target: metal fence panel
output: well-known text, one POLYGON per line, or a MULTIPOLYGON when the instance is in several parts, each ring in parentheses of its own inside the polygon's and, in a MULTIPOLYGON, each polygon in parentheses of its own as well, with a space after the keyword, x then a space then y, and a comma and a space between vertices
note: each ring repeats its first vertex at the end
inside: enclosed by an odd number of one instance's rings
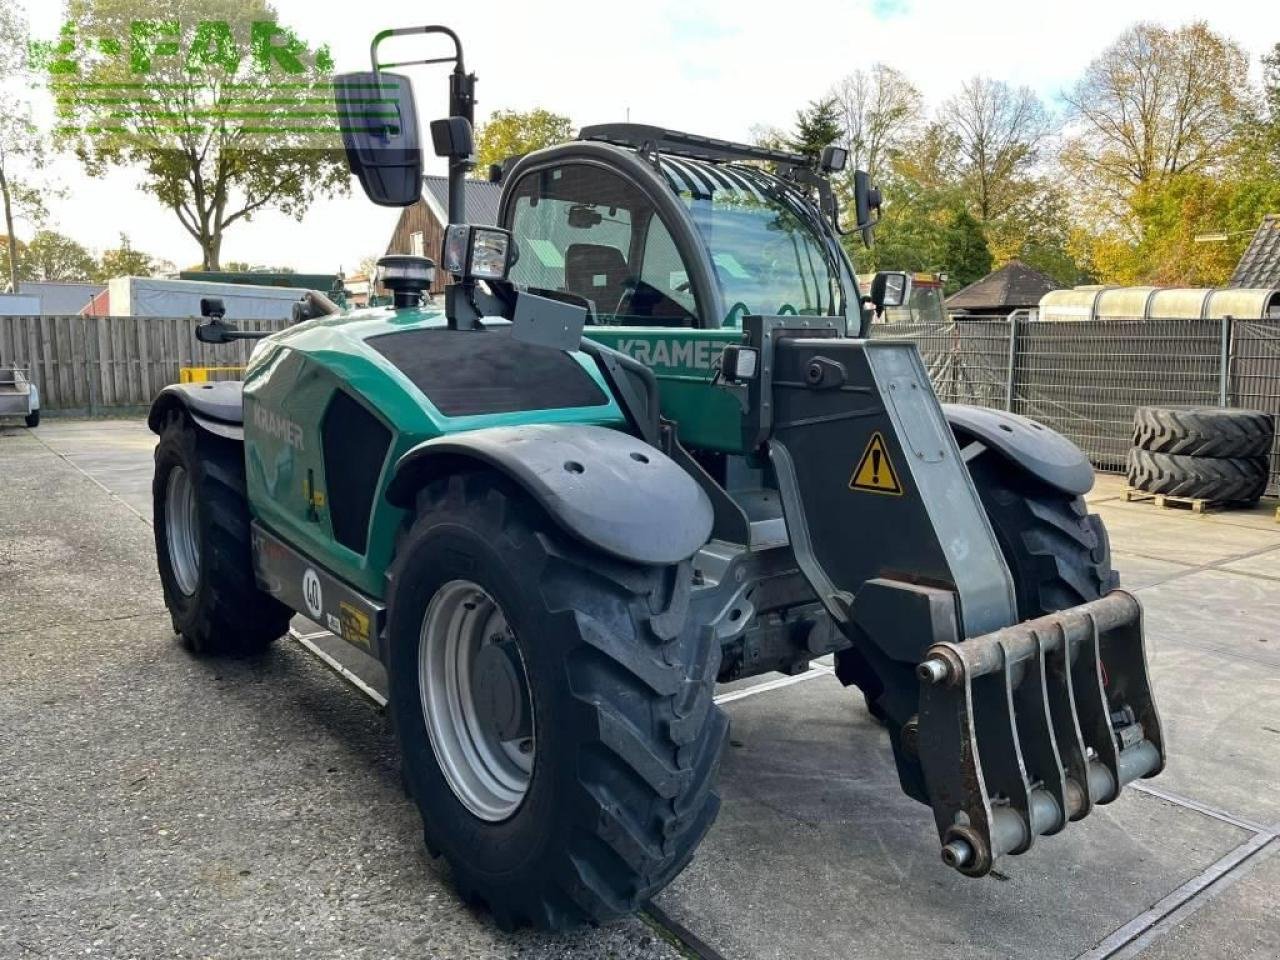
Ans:
MULTIPOLYGON (((1280 321, 1235 321, 1232 334, 1230 401, 1233 406, 1264 411, 1280 421, 1280 321)), ((1280 493, 1280 437, 1278 437, 1271 454, 1270 492, 1280 493)))
MULTIPOLYGON (((1053 427, 1076 442, 1100 471, 1123 472, 1131 440, 1134 409, 1139 406, 1232 406, 1262 410, 1280 418, 1280 321, 1167 320, 1055 322, 963 319, 943 324, 874 324, 872 337, 912 340, 918 345, 940 399, 1012 410, 1053 427)), ((1280 440, 1273 451, 1270 493, 1280 492, 1280 440)))
POLYGON ((1214 405, 1218 404, 1221 324, 1217 321, 1186 321, 1150 320, 1137 322, 1026 323, 1022 325, 1016 358, 1014 411, 1042 422, 1074 440, 1099 469, 1122 472, 1131 443, 1134 411, 1138 405, 1214 405))

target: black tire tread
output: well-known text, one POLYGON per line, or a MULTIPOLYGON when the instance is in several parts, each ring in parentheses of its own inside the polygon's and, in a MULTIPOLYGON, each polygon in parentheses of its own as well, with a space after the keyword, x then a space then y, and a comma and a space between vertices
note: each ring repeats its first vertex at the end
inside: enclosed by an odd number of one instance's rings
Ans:
POLYGON ((153 480, 154 532, 162 585, 175 628, 191 651, 204 655, 244 656, 260 652, 286 632, 293 611, 259 589, 253 571, 250 520, 245 484, 242 446, 232 441, 201 432, 184 413, 174 411, 167 422, 156 450, 157 469, 153 480), (168 473, 159 468, 168 455, 177 454, 189 471, 201 506, 201 582, 193 602, 182 596, 167 573, 164 503, 168 473))
POLYGON ((1269 481, 1270 461, 1268 456, 1211 458, 1154 452, 1134 447, 1130 450, 1127 477, 1130 486, 1145 492, 1170 496, 1226 502, 1254 502, 1262 496, 1269 481))
POLYGON ((1272 416, 1263 412, 1243 409, 1206 407, 1178 408, 1145 406, 1135 409, 1134 420, 1133 446, 1146 451, 1187 456, 1220 458, 1257 457, 1269 454, 1275 439, 1275 422, 1272 416))
MULTIPOLYGON (((671 632, 671 624, 683 621, 690 572, 687 563, 671 568, 642 568, 614 561, 563 537, 536 506, 489 474, 456 475, 429 487, 418 499, 418 514, 405 542, 435 524, 453 522, 464 512, 477 519, 495 542, 527 559, 526 568, 536 567, 540 593, 547 610, 575 640, 565 664, 586 743, 578 750, 577 785, 563 801, 571 806, 574 825, 568 850, 558 850, 537 884, 487 891, 462 856, 453 855, 426 805, 419 801, 428 848, 443 852, 463 897, 489 907, 500 926, 534 925, 552 929, 609 921, 634 911, 686 866, 716 815, 720 801, 714 787, 720 757, 728 738, 728 718, 712 701, 721 648, 691 627, 671 632)), ((397 567, 409 553, 404 544, 390 576, 389 603, 393 608, 402 580, 397 567)))
POLYGON ((1014 579, 1019 618, 1029 619, 1094 600, 1118 586, 1118 577, 1112 568, 1109 538, 1100 517, 1089 512, 1083 497, 1067 495, 993 456, 984 455, 971 465, 977 488, 1014 579))

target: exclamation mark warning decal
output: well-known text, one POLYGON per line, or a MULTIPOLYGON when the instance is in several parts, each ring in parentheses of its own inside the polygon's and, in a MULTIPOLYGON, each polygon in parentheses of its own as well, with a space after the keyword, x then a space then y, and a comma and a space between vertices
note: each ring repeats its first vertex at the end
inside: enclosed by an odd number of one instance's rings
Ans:
POLYGON ((896 472, 891 462, 885 442, 880 432, 876 432, 872 436, 850 479, 849 486, 850 490, 862 490, 893 495, 902 495, 903 489, 896 472))

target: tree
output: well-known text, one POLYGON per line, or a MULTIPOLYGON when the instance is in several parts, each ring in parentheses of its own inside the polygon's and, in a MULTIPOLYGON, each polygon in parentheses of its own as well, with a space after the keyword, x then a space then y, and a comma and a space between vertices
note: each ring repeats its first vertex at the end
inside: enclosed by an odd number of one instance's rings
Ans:
POLYGON ((357 265, 356 271, 356 275, 360 275, 372 280, 377 277, 377 262, 382 255, 374 254, 361 258, 357 265))
POLYGON ((27 24, 22 9, 14 4, 0 5, 0 200, 3 206, 8 286, 15 291, 20 278, 20 250, 15 228, 16 221, 22 219, 33 224, 41 224, 46 214, 44 196, 47 191, 40 183, 23 176, 23 168, 29 171, 41 169, 45 164, 44 140, 32 120, 29 101, 18 92, 29 79, 29 66, 27 58, 27 24))
POLYGON ((1199 22, 1174 30, 1147 22, 1129 28, 1092 63, 1067 97, 1072 125, 1062 158, 1084 187, 1109 202, 1110 212, 1125 219, 1132 211, 1128 203, 1137 188, 1177 174, 1214 170, 1228 157, 1245 111, 1249 89, 1248 60, 1240 45, 1211 31, 1206 23, 1199 22))
POLYGON ((1049 131, 1048 117, 1038 97, 1028 88, 1013 88, 1001 81, 975 76, 962 84, 960 93, 943 104, 938 115, 943 128, 954 144, 959 156, 958 174, 965 192, 967 209, 983 224, 998 220, 1010 212, 1024 194, 1028 179, 1039 158, 1039 149, 1049 131))
POLYGON ((28 245, 25 258, 28 278, 43 281, 87 281, 98 272, 98 265, 89 250, 70 238, 50 230, 43 230, 36 233, 28 245))
POLYGON ((497 110, 478 129, 476 136, 476 169, 479 175, 487 177, 489 166, 502 163, 509 158, 521 155, 543 148, 572 140, 575 133, 571 120, 567 117, 539 108, 527 112, 497 110))
POLYGON ((58 142, 76 152, 92 176, 121 165, 140 167, 143 188, 169 207, 200 247, 204 269, 218 269, 224 230, 269 208, 300 219, 314 198, 347 188, 348 173, 335 137, 336 123, 323 79, 332 66, 324 48, 313 55, 293 33, 279 26, 276 13, 266 0, 67 0, 68 24, 61 42, 44 51, 43 62, 55 94, 59 119, 58 142))
POLYGON ((838 82, 830 94, 836 105, 843 134, 839 142, 849 151, 844 180, 851 180, 853 170, 865 170, 874 182, 878 182, 896 152, 917 133, 923 111, 923 101, 919 90, 900 72, 882 63, 876 63, 868 70, 858 69, 838 82))
POLYGON ((5 258, 6 262, 5 276, 11 278, 12 287, 0 288, 0 293, 7 289, 11 292, 16 292, 18 282, 35 279, 31 274, 27 259, 27 245, 20 240, 7 234, 0 234, 0 246, 6 251, 5 258))
POLYGON ((120 233, 120 247, 103 252, 95 280, 106 281, 115 277, 134 276, 146 277, 154 274, 157 270, 158 264, 155 258, 133 248, 127 235, 120 233))
POLYGON ((830 96, 811 102, 808 107, 797 111, 794 132, 787 144, 795 152, 811 157, 818 157, 825 146, 837 142, 842 138, 841 113, 835 97, 830 96))
POLYGON ((993 261, 980 222, 966 210, 960 209, 953 213, 950 222, 942 234, 941 259, 948 275, 947 290, 948 294, 985 276, 991 271, 993 261))

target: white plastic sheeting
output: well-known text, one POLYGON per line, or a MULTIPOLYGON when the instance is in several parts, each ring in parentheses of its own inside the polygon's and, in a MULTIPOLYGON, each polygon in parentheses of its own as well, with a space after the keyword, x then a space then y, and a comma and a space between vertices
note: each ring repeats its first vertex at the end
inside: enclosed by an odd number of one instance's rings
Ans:
POLYGON ((110 314, 115 316, 160 317, 200 317, 200 299, 207 297, 222 298, 228 320, 270 320, 291 318, 292 304, 302 298, 305 289, 132 277, 113 278, 109 284, 110 314))

